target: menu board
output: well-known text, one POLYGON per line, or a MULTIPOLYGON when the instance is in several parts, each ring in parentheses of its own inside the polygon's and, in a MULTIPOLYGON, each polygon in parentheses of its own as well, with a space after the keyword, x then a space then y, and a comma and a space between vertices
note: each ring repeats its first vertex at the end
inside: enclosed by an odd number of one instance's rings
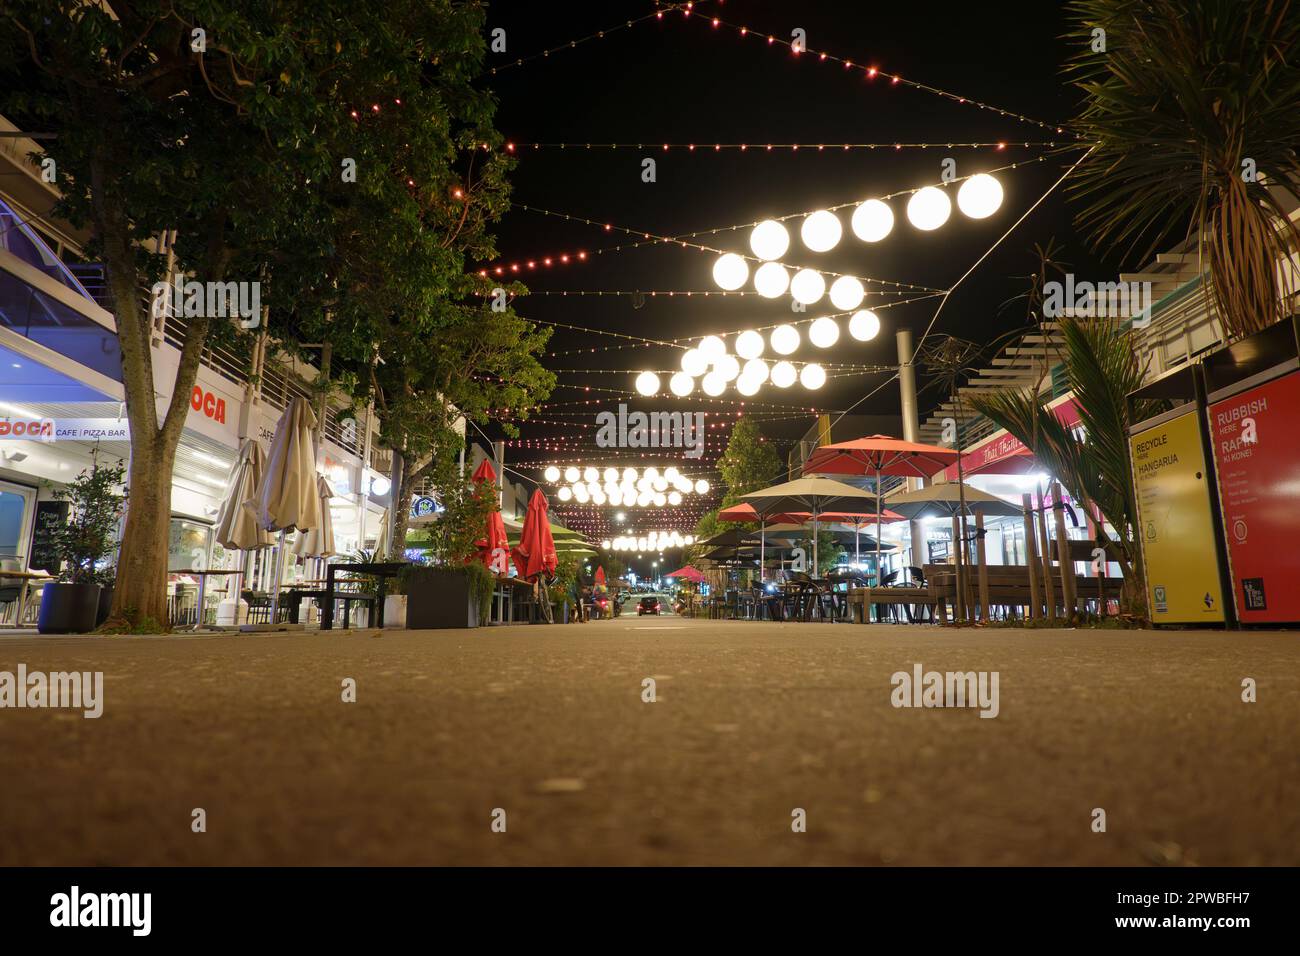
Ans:
POLYGON ((1241 623, 1300 622, 1300 511, 1296 489, 1300 487, 1300 450, 1296 442, 1296 424, 1300 406, 1300 373, 1291 373, 1208 406, 1210 432, 1217 471, 1235 605, 1241 623))
POLYGON ((36 508, 31 555, 28 563, 30 570, 43 570, 54 575, 59 574, 61 559, 54 544, 53 531, 67 523, 70 511, 70 503, 61 501, 39 501, 36 508))
POLYGON ((1137 500, 1139 534, 1145 562, 1147 597, 1154 624, 1223 623, 1225 618, 1211 503, 1211 490, 1197 413, 1194 409, 1129 437, 1137 500))

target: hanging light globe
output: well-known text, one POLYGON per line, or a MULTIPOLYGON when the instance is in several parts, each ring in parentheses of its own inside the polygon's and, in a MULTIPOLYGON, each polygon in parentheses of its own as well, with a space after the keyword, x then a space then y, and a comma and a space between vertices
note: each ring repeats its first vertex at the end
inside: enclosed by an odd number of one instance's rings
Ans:
POLYGON ((637 468, 627 467, 622 471, 622 479, 625 484, 635 482, 638 476, 637 468))
POLYGON ((707 361, 712 362, 722 355, 726 354, 726 345, 722 338, 716 335, 708 335, 701 339, 698 348, 707 361))
POLYGON ((750 247, 755 256, 763 260, 773 260, 783 256, 789 247, 789 233, 781 223, 768 219, 755 226, 750 235, 750 247))
POLYGON ((571 489, 567 486, 561 486, 557 492, 557 496, 561 502, 567 502, 571 500, 573 496, 571 489))
POLYGON ((664 477, 671 482, 677 481, 680 475, 679 469, 675 466, 668 466, 663 473, 664 477))
POLYGON ((676 507, 682 503, 682 494, 678 491, 675 490, 668 493, 668 502, 671 506, 676 507))
POLYGON ((571 484, 575 483, 580 479, 581 474, 578 468, 573 466, 570 466, 565 470, 564 475, 565 480, 571 484))
POLYGON ((610 550, 612 543, 610 539, 606 539, 602 541, 601 546, 602 550, 610 550))
POLYGON ((800 334, 794 326, 788 324, 784 324, 773 329, 770 335, 770 344, 774 352, 781 355, 789 355, 796 351, 800 344, 800 334))
POLYGON ((544 478, 549 483, 556 483, 560 478, 561 474, 559 468, 555 466, 548 466, 544 472, 544 478))
POLYGON ((698 494, 703 495, 708 493, 710 489, 710 485, 708 481, 704 479, 700 479, 695 482, 695 492, 698 494))
POLYGON ((617 485, 612 489, 606 489, 606 496, 610 505, 617 506, 623 503, 623 498, 621 490, 617 485))
POLYGON ((716 397, 721 395, 725 391, 727 380, 715 371, 704 376, 702 380, 702 387, 704 392, 711 397, 716 397))
POLYGON ((679 397, 684 397, 690 395, 694 389, 695 382, 693 378, 685 372, 677 372, 671 376, 669 383, 670 392, 679 397))
POLYGON ((760 385, 767 380, 769 373, 769 368, 767 362, 758 358, 747 361, 742 371, 741 377, 752 379, 760 385))
POLYGON ((653 502, 656 507, 664 507, 667 502, 667 498, 665 494, 661 492, 654 494, 653 502))
POLYGON ((668 481, 664 477, 660 476, 653 480, 652 486, 654 491, 659 492, 665 492, 668 488, 668 481))
POLYGON ((735 342, 735 352, 739 357, 749 360, 756 359, 763 354, 765 346, 763 337, 759 332, 752 330, 747 330, 738 335, 735 342))
POLYGON ((815 390, 821 388, 824 384, 826 380, 826 373, 820 364, 810 363, 803 367, 799 376, 801 385, 810 390, 815 390))
POLYGON ((606 505, 607 497, 603 491, 598 488, 595 492, 591 493, 591 499, 594 504, 598 506, 606 505))
POLYGON ((892 231, 894 217, 891 208, 884 202, 878 199, 870 199, 857 206, 851 218, 851 227, 856 236, 863 241, 875 243, 883 239, 892 231))
POLYGON ((761 387, 762 382, 754 378, 742 375, 737 381, 736 386, 737 392, 747 397, 757 394, 761 387))
POLYGON ((840 334, 839 326, 834 320, 828 317, 821 317, 814 320, 809 329, 809 339, 813 345, 819 348, 830 348, 838 341, 840 334))
POLYGON ((740 373, 740 366, 738 361, 735 356, 729 354, 725 354, 718 359, 714 364, 714 371, 722 376, 724 380, 729 382, 735 379, 740 373))
POLYGON ((608 485, 617 483, 619 478, 619 473, 617 469, 613 467, 606 467, 602 475, 604 482, 608 485))
POLYGON ((659 391, 660 387, 660 380, 658 375, 651 371, 643 371, 637 377, 635 381, 635 386, 636 390, 640 395, 648 397, 656 395, 659 391))
POLYGON ((856 309, 862 302, 865 296, 865 290, 860 280, 853 276, 845 276, 838 277, 832 284, 829 291, 830 299, 835 308, 844 312, 856 309))
POLYGON ((825 252, 835 247, 842 235, 842 227, 838 218, 832 213, 826 210, 820 210, 812 213, 804 219, 800 232, 805 246, 814 252, 825 252))
POLYGON ((770 378, 773 385, 782 388, 787 388, 793 385, 798 376, 797 372, 793 364, 787 361, 779 361, 771 368, 770 378))
POLYGON ((588 466, 583 473, 583 478, 589 485, 599 480, 600 476, 598 469, 593 466, 588 466))
POLYGON ((775 298, 785 293, 789 283, 789 273, 781 264, 774 262, 766 262, 754 272, 754 285, 757 292, 762 296, 768 298, 775 298))
POLYGON ((796 273, 790 282, 790 292, 795 301, 805 305, 814 304, 823 297, 826 287, 825 281, 821 274, 814 270, 804 269, 796 273))
POLYGON ((579 503, 587 503, 589 496, 586 487, 580 484, 573 486, 573 498, 579 503))
POLYGON ((718 286, 729 291, 740 289, 747 282, 749 271, 748 265, 742 257, 734 253, 725 253, 715 262, 713 268, 713 277, 718 286))
POLYGON ((869 310, 862 310, 857 312, 849 319, 849 334, 855 339, 861 341, 868 341, 876 337, 880 330, 881 324, 875 313, 869 310))
POLYGON ((998 180, 989 174, 980 173, 965 181, 958 190, 957 203, 963 214, 974 219, 982 219, 992 215, 1000 208, 1003 200, 1003 189, 998 180))
POLYGON ((683 351, 680 364, 682 371, 689 376, 696 377, 704 374, 707 370, 709 361, 699 348, 690 348, 683 351))
POLYGON ((913 226, 923 231, 931 231, 940 227, 948 220, 951 210, 951 203, 945 191, 933 186, 927 186, 914 193, 908 201, 907 216, 913 226))

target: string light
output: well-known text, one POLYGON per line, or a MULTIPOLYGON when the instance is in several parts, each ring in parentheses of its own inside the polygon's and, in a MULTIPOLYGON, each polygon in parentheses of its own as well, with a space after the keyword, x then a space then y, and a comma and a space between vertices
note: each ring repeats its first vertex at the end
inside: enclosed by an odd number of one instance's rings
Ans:
POLYGON ((702 155, 715 154, 726 151, 747 152, 752 148, 756 156, 775 151, 838 151, 889 149, 988 149, 1003 151, 1010 148, 1041 149, 1054 149, 1061 145, 1054 141, 1021 141, 1000 140, 989 142, 883 142, 796 143, 792 142, 742 143, 737 142, 702 144, 687 143, 654 141, 646 142, 574 142, 507 142, 501 148, 512 155, 524 150, 556 149, 561 150, 637 150, 654 149, 664 152, 679 150, 702 155))
POLYGON ((651 19, 662 20, 664 11, 680 11, 688 15, 693 3, 676 3, 656 11, 601 29, 589 34, 577 37, 558 45, 518 58, 511 62, 489 69, 489 74, 494 75, 539 60, 547 58, 552 54, 570 49, 597 39, 603 39, 610 35, 633 27, 651 19))
MULTIPOLYGON (((801 49, 792 41, 770 34, 766 35, 767 46, 781 45, 800 57, 808 55, 816 57, 819 61, 840 64, 847 70, 863 74, 870 81, 879 76, 889 80, 892 85, 902 85, 938 96, 959 104, 968 105, 1028 124, 1059 133, 1064 133, 1064 128, 1011 110, 1007 110, 975 99, 950 92, 929 84, 905 78, 898 74, 885 71, 876 66, 845 59, 825 51, 801 49)), ((746 38, 752 31, 747 27, 693 11, 688 11, 688 18, 708 20, 713 29, 726 28, 746 38)))

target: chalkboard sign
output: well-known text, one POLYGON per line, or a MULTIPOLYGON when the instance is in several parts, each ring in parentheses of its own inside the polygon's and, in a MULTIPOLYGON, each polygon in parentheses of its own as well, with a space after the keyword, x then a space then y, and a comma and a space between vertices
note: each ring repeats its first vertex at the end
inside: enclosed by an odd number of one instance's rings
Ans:
POLYGON ((32 570, 43 570, 55 575, 59 572, 61 560, 54 545, 53 530, 67 524, 70 511, 70 503, 59 501, 41 501, 37 505, 30 561, 29 565, 32 570))

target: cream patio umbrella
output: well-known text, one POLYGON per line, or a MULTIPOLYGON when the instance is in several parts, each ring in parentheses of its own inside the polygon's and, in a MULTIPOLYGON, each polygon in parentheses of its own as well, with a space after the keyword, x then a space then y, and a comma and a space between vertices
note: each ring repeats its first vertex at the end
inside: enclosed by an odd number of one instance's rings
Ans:
MULTIPOLYGON (((858 505, 876 498, 873 493, 845 483, 822 477, 803 477, 742 496, 743 500, 752 505, 756 513, 763 516, 781 513, 808 512, 813 522, 813 577, 818 573, 817 530, 820 514, 825 511, 848 510, 847 506, 858 505)), ((765 543, 760 537, 760 567, 762 563, 765 543)))
POLYGON ((335 550, 335 544, 330 507, 331 500, 334 496, 333 489, 323 476, 317 475, 317 487, 320 500, 321 520, 319 527, 314 529, 297 533, 293 551, 299 557, 320 559, 322 564, 327 557, 340 553, 335 550))
POLYGON ((321 527, 321 501, 316 472, 313 433, 318 421, 306 398, 294 397, 279 422, 271 445, 266 469, 251 502, 259 527, 266 531, 279 533, 270 623, 276 623, 287 536, 288 530, 309 531, 321 527))
POLYGON ((213 537, 223 548, 237 552, 235 584, 228 589, 227 600, 233 600, 237 624, 240 595, 245 575, 245 567, 252 552, 274 546, 274 537, 258 525, 255 513, 245 505, 253 497, 265 471, 266 457, 259 442, 249 438, 244 443, 231 473, 226 494, 221 504, 213 537))

